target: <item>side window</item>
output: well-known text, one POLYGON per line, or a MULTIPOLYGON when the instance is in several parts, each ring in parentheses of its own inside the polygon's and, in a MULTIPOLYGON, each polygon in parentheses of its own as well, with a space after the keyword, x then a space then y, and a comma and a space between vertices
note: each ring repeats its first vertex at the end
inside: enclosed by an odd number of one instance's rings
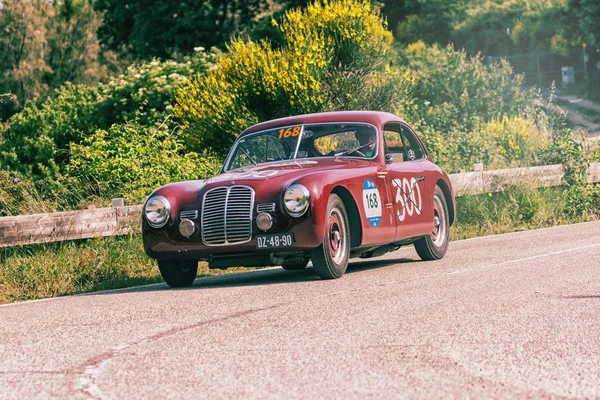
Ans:
POLYGON ((386 124, 384 127, 384 135, 385 145, 386 159, 390 162, 402 162, 406 156, 405 152, 405 148, 401 133, 401 129, 399 124, 386 124))
POLYGON ((406 160, 411 161, 420 160, 426 157, 425 152, 414 132, 408 127, 403 125, 401 129, 402 129, 402 133, 403 141, 406 152, 406 160))

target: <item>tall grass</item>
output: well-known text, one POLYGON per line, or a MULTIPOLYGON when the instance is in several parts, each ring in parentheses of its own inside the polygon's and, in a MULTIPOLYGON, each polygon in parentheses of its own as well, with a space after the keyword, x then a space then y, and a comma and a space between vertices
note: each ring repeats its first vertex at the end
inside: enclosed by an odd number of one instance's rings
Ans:
POLYGON ((535 229, 565 224, 583 222, 598 219, 598 215, 586 213, 579 215, 570 215, 565 212, 569 191, 562 187, 537 188, 525 186, 513 186, 503 192, 457 197, 456 201, 457 215, 457 222, 452 226, 451 235, 452 239, 456 240, 523 230, 535 229))

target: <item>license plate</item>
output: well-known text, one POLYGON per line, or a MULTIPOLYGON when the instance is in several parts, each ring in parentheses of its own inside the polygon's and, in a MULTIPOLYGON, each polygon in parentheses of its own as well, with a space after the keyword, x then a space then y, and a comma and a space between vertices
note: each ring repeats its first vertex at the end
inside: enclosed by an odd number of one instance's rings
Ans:
POLYGON ((294 237, 293 233, 279 233, 281 234, 260 235, 256 236, 256 249, 264 249, 281 248, 292 247, 294 244, 294 237))

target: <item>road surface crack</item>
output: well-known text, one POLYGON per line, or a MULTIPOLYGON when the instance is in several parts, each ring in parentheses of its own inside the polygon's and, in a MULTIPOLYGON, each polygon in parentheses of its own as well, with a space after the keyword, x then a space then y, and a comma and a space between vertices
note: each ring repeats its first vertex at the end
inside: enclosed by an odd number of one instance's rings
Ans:
POLYGON ((214 318, 189 325, 166 330, 136 341, 116 347, 107 352, 98 355, 89 359, 79 368, 77 368, 75 390, 89 396, 94 399, 103 400, 111 399, 102 392, 97 383, 102 367, 116 357, 133 347, 150 343, 171 335, 209 325, 246 316, 252 314, 270 310, 290 304, 291 303, 282 303, 276 305, 242 311, 218 318, 214 318))

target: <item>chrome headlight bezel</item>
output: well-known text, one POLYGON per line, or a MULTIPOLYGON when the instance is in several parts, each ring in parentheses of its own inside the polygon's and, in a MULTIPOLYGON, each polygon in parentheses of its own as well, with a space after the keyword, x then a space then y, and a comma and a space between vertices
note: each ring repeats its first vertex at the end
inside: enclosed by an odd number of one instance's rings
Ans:
POLYGON ((304 186, 300 184, 293 184, 288 187, 284 193, 283 198, 284 207, 286 211, 290 216, 294 218, 298 218, 304 215, 308 211, 310 204, 310 193, 308 189, 304 186), (301 197, 298 196, 301 194, 301 197), (297 200, 301 199, 301 201, 297 200))
POLYGON ((171 211, 171 206, 169 201, 163 196, 159 195, 156 195, 149 198, 146 202, 144 206, 144 215, 146 220, 150 226, 156 229, 162 227, 166 225, 170 217, 171 211), (159 218, 151 217, 150 218, 148 208, 149 204, 154 201, 158 201, 162 202, 163 206, 162 210, 159 214, 163 215, 159 218))

